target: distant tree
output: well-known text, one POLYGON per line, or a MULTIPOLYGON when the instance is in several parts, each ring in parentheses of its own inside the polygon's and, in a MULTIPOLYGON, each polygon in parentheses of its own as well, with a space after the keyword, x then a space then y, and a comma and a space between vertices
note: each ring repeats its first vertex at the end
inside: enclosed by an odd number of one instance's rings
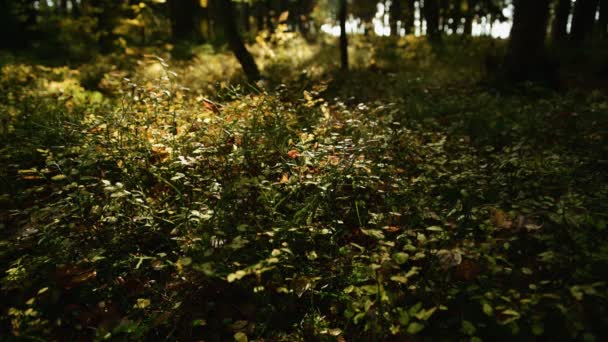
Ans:
POLYGON ((439 0, 425 0, 424 3, 423 10, 422 8, 424 18, 426 22, 426 33, 429 39, 429 40, 437 42, 441 39, 440 20, 440 5, 439 0))
POLYGON ((464 20, 465 18, 464 27, 464 35, 469 36, 473 35, 472 34, 473 22, 475 19, 476 12, 476 8, 478 1, 479 0, 464 0, 466 11, 465 9, 464 20))
POLYGON ((598 0, 576 0, 574 8, 574 12, 572 21, 571 38, 574 42, 581 42, 587 39, 592 35, 594 26, 596 12, 598 7, 598 0))
POLYGON ((169 0, 168 4, 171 24, 171 33, 174 41, 178 41, 191 40, 200 37, 199 26, 195 19, 199 17, 198 13, 200 9, 200 4, 199 0, 169 0))
POLYGON ((599 7, 598 33, 600 38, 604 39, 608 37, 608 0, 600 0, 599 7))
POLYGON ((0 0, 0 48, 9 48, 24 47, 27 45, 28 37, 27 37, 25 24, 21 18, 23 11, 21 7, 22 5, 13 0, 0 0))
POLYGON ((260 79, 260 73, 256 63, 252 56, 245 46, 243 41, 238 31, 234 17, 234 12, 231 0, 217 0, 216 14, 224 28, 224 35, 231 49, 241 65, 249 81, 254 82, 260 79))
POLYGON ((362 21, 364 28, 364 34, 368 34, 373 25, 372 26, 372 21, 376 13, 378 1, 374 0, 352 0, 350 8, 350 12, 354 17, 358 18, 362 21))
POLYGON ((402 2, 405 2, 402 0, 392 0, 389 9, 389 14, 390 34, 393 36, 398 36, 399 34, 398 29, 399 31, 398 23, 402 18, 403 12, 402 14, 403 9, 402 2))
POLYGON ((347 6, 347 0, 339 0, 338 16, 340 27, 340 47, 341 63, 341 67, 343 70, 347 70, 349 66, 348 57, 348 39, 346 30, 347 6))
POLYGON ((405 9, 403 17, 403 22, 402 27, 405 28, 406 34, 413 34, 415 31, 415 5, 416 1, 414 0, 405 0, 405 4, 404 5, 405 9))
POLYGON ((506 76, 512 81, 518 81, 529 80, 553 82, 553 70, 547 60, 545 45, 546 33, 549 15, 549 0, 514 0, 515 9, 508 50, 505 62, 506 72, 506 76))
POLYGON ((571 0, 558 0, 556 6, 555 10, 555 14, 552 27, 552 37, 553 41, 557 42, 564 41, 567 37, 568 34, 567 29, 568 19, 571 12, 572 2, 571 0))

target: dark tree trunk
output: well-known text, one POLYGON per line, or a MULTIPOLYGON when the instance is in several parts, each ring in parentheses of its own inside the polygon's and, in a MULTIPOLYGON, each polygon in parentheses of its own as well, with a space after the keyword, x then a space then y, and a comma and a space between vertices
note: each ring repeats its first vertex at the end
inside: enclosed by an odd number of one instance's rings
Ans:
POLYGON ((348 58, 348 39, 346 29, 347 7, 347 0, 339 0, 339 9, 338 14, 340 26, 340 45, 341 65, 342 70, 348 70, 349 65, 348 58))
POLYGON ((449 26, 452 31, 452 34, 456 34, 460 25, 461 20, 462 16, 462 12, 461 9, 460 4, 451 5, 454 6, 450 9, 451 17, 452 21, 449 26))
POLYGON ((549 0, 515 0, 515 10, 509 45, 505 63, 507 76, 509 80, 517 82, 526 80, 543 81, 551 84, 554 80, 554 71, 548 62, 545 47, 545 42, 546 32, 549 15, 549 0))
POLYGON ((440 23, 440 30, 444 32, 447 32, 449 28, 448 24, 449 20, 451 14, 449 10, 450 6, 449 0, 440 0, 440 5, 439 3, 440 11, 439 9, 440 17, 439 21, 440 23))
POLYGON ((574 8, 574 12, 572 22, 571 37, 574 42, 581 42, 591 37, 593 30, 595 20, 595 16, 598 4, 598 0, 576 0, 574 8))
POLYGON ((266 26, 267 30, 271 33, 274 33, 273 14, 272 1, 270 0, 266 0, 265 2, 266 16, 266 26))
POLYGON ((243 29, 245 33, 249 34, 251 31, 251 26, 250 22, 251 12, 250 4, 247 2, 243 2, 242 7, 243 5, 243 29))
POLYGON ((59 2, 58 9, 59 13, 64 15, 67 14, 68 10, 67 6, 68 0, 60 0, 59 2))
POLYGON ((552 38, 554 42, 558 42, 563 41, 567 38, 567 28, 568 20, 571 10, 571 0, 558 0, 557 5, 555 11, 555 15, 552 27, 552 38))
POLYGON ((73 17, 76 18, 80 17, 81 13, 81 5, 79 4, 77 0, 70 0, 71 6, 71 12, 73 17))
POLYGON ((27 28, 20 18, 24 14, 18 12, 13 0, 0 0, 0 48, 23 48, 27 47, 29 40, 29 35, 27 31, 27 28))
POLYGON ((599 14, 600 14, 598 22, 598 32, 600 39, 604 39, 608 37, 608 0, 600 0, 599 6, 599 14))
POLYGON ((198 0, 170 0, 169 3, 170 18, 171 22, 172 37, 174 41, 182 41, 197 38, 198 33, 199 35, 197 24, 195 19, 197 10, 200 6, 198 0))
POLYGON ((259 2, 255 2, 255 8, 254 6, 255 15, 256 29, 258 32, 264 30, 265 20, 264 11, 264 7, 263 3, 258 1, 259 2))
POLYGON ((475 9, 477 2, 477 0, 466 0, 467 2, 467 10, 465 14, 465 18, 464 29, 463 34, 466 36, 470 36, 472 35, 472 31, 473 23, 475 16, 475 9))
POLYGON ((415 30, 415 0, 405 0, 405 13, 404 17, 403 24, 402 26, 405 28, 406 34, 414 34, 415 30))
POLYGON ((398 28, 398 22, 402 17, 402 4, 403 0, 392 0, 391 5, 389 9, 390 31, 391 36, 397 36, 399 35, 398 28))
POLYGON ((217 0, 217 15, 221 22, 224 28, 224 35, 231 49, 241 65, 249 81, 254 82, 260 79, 260 72, 252 56, 246 48, 241 37, 240 36, 234 18, 234 14, 231 0, 217 0))
POLYGON ((439 11, 440 9, 439 4, 439 0, 424 0, 423 14, 426 22, 427 34, 429 40, 436 42, 441 39, 440 24, 440 18, 439 11))

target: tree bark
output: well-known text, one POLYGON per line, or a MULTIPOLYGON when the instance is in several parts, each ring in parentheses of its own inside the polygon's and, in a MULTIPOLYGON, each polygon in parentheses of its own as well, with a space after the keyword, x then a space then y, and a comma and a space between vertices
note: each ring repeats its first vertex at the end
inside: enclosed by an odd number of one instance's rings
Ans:
POLYGON ((572 21, 571 38, 574 42, 582 42, 590 38, 592 34, 595 20, 595 16, 598 4, 598 0, 576 0, 574 8, 574 12, 572 21))
POLYGON ((342 70, 348 70, 349 65, 348 58, 348 39, 346 29, 347 5, 347 0, 339 0, 339 9, 338 14, 340 26, 340 45, 341 65, 342 70))
POLYGON ((243 2, 242 7, 243 5, 243 28, 244 32, 248 34, 249 33, 251 32, 251 22, 250 24, 251 11, 250 4, 247 2, 243 2))
POLYGON ((472 31, 473 23, 475 15, 475 7, 477 3, 477 0, 466 0, 467 2, 467 10, 465 14, 464 32, 463 32, 465 36, 470 36, 472 35, 472 31))
POLYGON ((260 72, 252 56, 245 46, 242 39, 239 34, 234 17, 232 2, 231 0, 217 0, 217 15, 221 22, 224 28, 224 35, 231 49, 241 65, 249 81, 254 82, 260 79, 260 72))
POLYGON ((402 15, 402 1, 404 0, 392 0, 389 9, 390 31, 391 36, 397 36, 399 35, 398 28, 398 21, 401 19, 402 15))
POLYGON ((414 34, 415 32, 415 0, 406 0, 405 3, 405 13, 403 23, 403 25, 402 25, 405 29, 406 34, 414 34))
POLYGON ((571 10, 571 0, 558 0, 557 5, 555 11, 555 15, 552 27, 552 38, 554 42, 560 42, 566 39, 568 34, 567 29, 568 20, 571 10))
POLYGON ((605 40, 608 36, 608 0, 600 0, 599 6, 599 14, 600 14, 598 22, 598 33, 600 38, 605 40))
POLYGON ((515 10, 512 29, 505 63, 507 76, 509 80, 517 82, 527 80, 553 82, 554 71, 547 61, 547 57, 545 49, 545 42, 546 32, 549 15, 549 0, 515 0, 515 10))
POLYGON ((170 19, 171 23, 172 37, 174 41, 182 41, 196 38, 197 34, 199 33, 195 19, 195 14, 200 6, 198 0, 170 0, 169 3, 170 19))
POLYGON ((439 11, 440 9, 439 4, 439 0, 424 0, 423 12, 426 23, 427 33, 429 40, 436 42, 441 39, 440 22, 440 18, 439 11))

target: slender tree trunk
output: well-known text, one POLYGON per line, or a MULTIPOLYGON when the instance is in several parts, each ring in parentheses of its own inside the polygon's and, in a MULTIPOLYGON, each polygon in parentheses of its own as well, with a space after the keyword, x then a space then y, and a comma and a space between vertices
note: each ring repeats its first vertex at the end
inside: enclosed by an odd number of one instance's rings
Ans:
POLYGON ((507 76, 512 81, 516 81, 531 80, 553 82, 553 70, 551 70, 550 63, 547 63, 547 57, 545 49, 545 41, 548 18, 549 18, 549 0, 515 0, 515 9, 512 30, 505 63, 507 76))
POLYGON ((567 29, 568 20, 571 10, 571 0, 558 0, 557 5, 555 11, 555 16, 553 21, 552 30, 552 38, 554 42, 560 42, 566 39, 568 34, 567 29))
POLYGON ((338 14, 340 26, 340 45, 341 65, 342 70, 348 70, 349 65, 348 58, 348 39, 346 29, 347 7, 347 0, 339 0, 339 9, 338 14))
POLYGON ((270 0, 266 0, 265 2, 266 16, 266 26, 267 30, 271 33, 274 33, 275 28, 274 27, 273 20, 273 16, 272 1, 270 0))
POLYGON ((423 12, 426 23, 427 33, 429 40, 436 42, 441 39, 440 22, 440 15, 439 11, 440 9, 439 4, 439 0, 425 0, 424 3, 423 12))
POLYGON ((18 12, 13 1, 14 0, 0 0, 0 48, 25 48, 28 44, 29 39, 25 25, 18 18, 23 14, 18 12))
POLYGON ((217 0, 217 15, 221 22, 224 28, 224 34, 231 49, 241 65, 249 81, 254 82, 260 79, 260 72, 252 56, 246 48, 241 37, 239 35, 234 17, 234 12, 231 0, 217 0))
POLYGON ((391 36, 397 36, 399 35, 398 28, 398 21, 401 19, 402 15, 402 4, 403 0, 391 0, 391 4, 389 9, 390 31, 391 36))
POLYGON ((68 0, 60 0, 57 7, 60 14, 64 15, 68 13, 67 4, 68 0))
POLYGON ((574 8, 574 12, 572 22, 571 39, 576 42, 582 42, 591 37, 593 30, 595 20, 595 16, 598 4, 598 0, 576 0, 574 8))
POLYGON ((450 11, 451 15, 452 22, 449 26, 452 31, 452 34, 457 34, 460 24, 462 16, 462 13, 461 8, 459 3, 457 4, 453 5, 453 6, 450 11))
POLYGON ((465 15, 464 32, 463 32, 465 36, 471 36, 472 34, 473 20, 474 22, 475 12, 476 0, 466 0, 467 4, 467 10, 465 15))
POLYGON ((71 12, 73 17, 76 18, 80 17, 81 13, 81 5, 79 4, 77 0, 70 0, 71 6, 71 12))
POLYGON ((605 40, 608 36, 608 0, 600 0, 599 9, 599 14, 600 14, 598 22, 598 33, 600 38, 605 40))
POLYGON ((243 2, 242 7, 243 5, 243 29, 245 33, 249 34, 251 31, 251 26, 250 22, 251 12, 250 4, 247 2, 243 2))
POLYGON ((196 38, 198 33, 198 27, 195 19, 197 10, 200 6, 198 0, 170 0, 169 3, 170 18, 171 22, 172 37, 174 41, 181 41, 196 38))
POLYGON ((406 34, 414 34, 415 32, 415 0, 405 0, 405 13, 404 17, 403 24, 402 26, 405 28, 406 34))
POLYGON ((264 30, 265 21, 264 12, 264 4, 259 1, 254 3, 255 5, 255 9, 254 7, 255 14, 256 30, 259 32, 263 30, 264 30))

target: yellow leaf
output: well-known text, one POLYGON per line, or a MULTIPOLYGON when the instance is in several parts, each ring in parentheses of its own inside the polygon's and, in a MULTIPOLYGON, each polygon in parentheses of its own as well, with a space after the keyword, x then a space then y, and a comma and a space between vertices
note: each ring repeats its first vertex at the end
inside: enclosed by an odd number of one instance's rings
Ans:
POLYGON ((246 334, 242 332, 236 332, 238 333, 234 334, 234 338, 236 342, 248 342, 248 338, 246 334))
POLYGON ((138 297, 137 302, 134 306, 134 308, 143 309, 144 309, 150 305, 151 303, 151 301, 149 299, 139 298, 138 297))
POLYGON ((281 13, 279 17, 279 23, 282 23, 287 21, 289 17, 289 11, 285 11, 281 13))

